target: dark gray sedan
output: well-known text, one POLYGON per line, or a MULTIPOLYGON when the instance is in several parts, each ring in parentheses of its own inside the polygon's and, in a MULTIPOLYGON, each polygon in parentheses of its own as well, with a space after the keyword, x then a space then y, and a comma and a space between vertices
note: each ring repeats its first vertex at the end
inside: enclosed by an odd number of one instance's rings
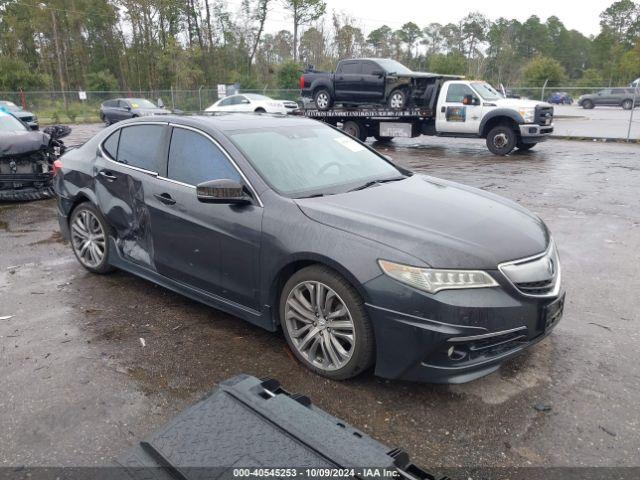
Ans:
POLYGON ((171 113, 169 110, 158 106, 149 100, 142 98, 122 98, 104 101, 101 105, 100 112, 100 118, 107 126, 120 121, 134 118, 158 115, 167 115, 171 113))
POLYGON ((545 224, 529 211, 506 199, 462 185, 414 173, 396 165, 366 145, 325 124, 304 118, 250 114, 220 114, 208 117, 156 117, 132 120, 106 129, 83 146, 66 154, 56 179, 60 225, 82 267, 99 274, 120 268, 272 331, 282 330, 296 358, 311 370, 334 379, 347 379, 374 365, 376 373, 382 377, 437 382, 465 382, 484 375, 549 334, 562 315, 564 300, 557 249, 545 224))

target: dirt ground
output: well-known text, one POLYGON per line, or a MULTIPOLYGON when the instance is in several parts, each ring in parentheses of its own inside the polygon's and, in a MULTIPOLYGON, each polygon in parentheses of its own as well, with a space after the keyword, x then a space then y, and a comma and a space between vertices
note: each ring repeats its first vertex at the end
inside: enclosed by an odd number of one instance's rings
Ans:
MULTIPOLYGON (((481 141, 424 138, 374 145, 401 164, 416 170, 474 186, 511 198, 542 216, 553 232, 560 250, 567 295, 566 315, 551 336, 492 375, 469 384, 450 386, 385 381, 368 373, 352 381, 334 382, 314 375, 295 362, 280 334, 272 334, 123 272, 101 277, 83 271, 58 233, 54 201, 0 205, 0 318, 0 341, 0 465, 104 465, 228 377, 241 373, 278 378, 288 390, 306 394, 319 406, 368 433, 385 444, 404 448, 416 463, 423 466, 636 466, 640 464, 640 359, 638 334, 640 277, 640 146, 634 145, 550 141, 529 152, 501 158, 490 155, 481 141)), ((99 126, 78 126, 69 144, 91 135, 99 126)))

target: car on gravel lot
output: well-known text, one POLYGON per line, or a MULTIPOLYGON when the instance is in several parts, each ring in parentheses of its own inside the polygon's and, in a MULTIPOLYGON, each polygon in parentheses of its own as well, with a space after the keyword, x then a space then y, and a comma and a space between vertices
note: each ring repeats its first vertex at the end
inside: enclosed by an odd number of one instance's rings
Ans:
POLYGON ((56 161, 59 155, 64 152, 65 147, 61 139, 70 133, 70 127, 54 126, 48 127, 42 131, 34 131, 9 113, 0 110, 0 201, 26 201, 54 197, 53 177, 56 171, 56 161))
POLYGON ((636 95, 634 104, 634 88, 610 88, 604 89, 594 94, 586 94, 579 97, 577 103, 585 109, 592 109, 597 106, 619 106, 626 110, 630 110, 633 106, 637 107, 640 103, 640 96, 636 95))
POLYGON ((277 113, 286 114, 298 110, 298 103, 288 100, 275 100, 269 97, 258 94, 246 93, 225 97, 219 100, 206 109, 207 112, 245 112, 268 113, 277 113))
POLYGON ((37 116, 33 113, 25 110, 21 107, 10 101, 0 101, 0 109, 12 114, 14 116, 27 125, 27 127, 33 130, 39 130, 39 125, 37 116))
POLYGON ((107 126, 120 121, 133 118, 160 115, 168 115, 172 111, 160 107, 148 100, 143 98, 118 98, 120 99, 107 100, 101 104, 100 113, 100 118, 107 126))
POLYGON ((350 378, 375 364, 375 373, 381 377, 434 382, 465 382, 487 374, 550 333, 563 313, 564 295, 557 249, 543 220, 515 203, 481 190, 413 172, 396 165, 380 153, 331 126, 298 116, 237 114, 136 119, 109 127, 79 148, 64 155, 56 183, 60 227, 82 267, 101 275, 117 267, 272 331, 281 329, 295 357, 311 370, 334 379, 350 378))

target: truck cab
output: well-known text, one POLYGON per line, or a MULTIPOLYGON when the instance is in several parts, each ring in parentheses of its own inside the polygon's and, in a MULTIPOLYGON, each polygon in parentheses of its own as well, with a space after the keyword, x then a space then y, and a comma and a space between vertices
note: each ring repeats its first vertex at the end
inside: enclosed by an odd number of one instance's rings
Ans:
POLYGON ((448 136, 469 136, 486 138, 488 147, 494 154, 507 154, 516 147, 523 150, 529 149, 539 142, 545 140, 553 130, 553 107, 545 102, 520 99, 505 98, 485 81, 451 80, 443 83, 438 96, 435 111, 435 129, 437 135, 448 136))

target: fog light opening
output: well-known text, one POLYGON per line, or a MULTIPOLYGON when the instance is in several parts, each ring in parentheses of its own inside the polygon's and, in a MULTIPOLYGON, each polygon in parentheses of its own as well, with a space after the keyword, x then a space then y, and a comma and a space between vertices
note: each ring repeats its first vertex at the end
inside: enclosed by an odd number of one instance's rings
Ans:
POLYGON ((453 361, 460 361, 466 358, 467 354, 468 353, 464 350, 463 350, 458 347, 452 345, 448 350, 447 353, 448 358, 453 361))

